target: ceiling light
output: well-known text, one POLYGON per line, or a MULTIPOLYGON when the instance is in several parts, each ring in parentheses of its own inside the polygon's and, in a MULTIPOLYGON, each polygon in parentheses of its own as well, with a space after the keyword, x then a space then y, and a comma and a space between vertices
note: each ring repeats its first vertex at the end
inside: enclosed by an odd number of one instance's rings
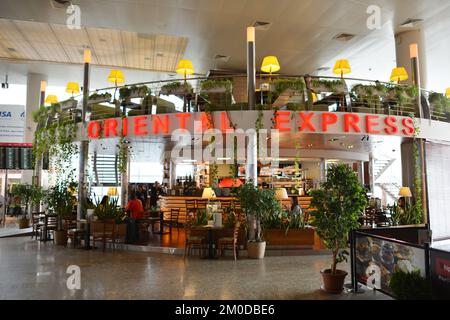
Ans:
POLYGON ((107 40, 103 38, 99 38, 98 41, 103 43, 107 42, 107 40))
POLYGON ((329 67, 320 67, 315 70, 317 71, 327 71, 331 68, 329 67))
POLYGON ((355 35, 354 34, 344 33, 339 33, 332 38, 339 41, 345 42, 349 41, 355 37, 355 35))
POLYGON ((423 21, 423 19, 419 19, 407 18, 401 25, 400 23, 400 27, 407 28, 416 27, 419 23, 423 21))
POLYGON ((270 28, 272 24, 271 22, 260 21, 256 21, 251 25, 257 30, 262 31, 266 31, 270 28))
POLYGON ((231 160, 231 158, 229 157, 218 157, 217 160, 222 161, 231 160))
POLYGON ((182 162, 193 163, 197 162, 197 160, 193 159, 183 159, 182 162))
POLYGON ((346 148, 351 149, 355 148, 354 147, 353 145, 350 145, 346 148))

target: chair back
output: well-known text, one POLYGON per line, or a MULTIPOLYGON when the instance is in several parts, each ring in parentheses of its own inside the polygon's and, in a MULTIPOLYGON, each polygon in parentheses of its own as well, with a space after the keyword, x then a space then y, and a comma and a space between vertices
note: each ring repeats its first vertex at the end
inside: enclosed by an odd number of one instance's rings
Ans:
POLYGON ((58 223, 58 217, 55 215, 46 215, 45 218, 45 224, 46 228, 56 228, 58 223))
POLYGON ((76 215, 74 216, 68 217, 63 219, 63 226, 64 230, 75 229, 77 228, 77 220, 76 215))
POLYGON ((238 241, 239 233, 241 222, 238 220, 236 220, 236 222, 234 226, 233 233, 233 242, 235 245, 238 241))
POLYGON ((180 208, 171 208, 170 211, 170 220, 173 221, 178 221, 179 216, 180 212, 180 208))
POLYGON ((195 201, 196 205, 196 209, 206 209, 207 204, 207 200, 205 199, 196 199, 195 201))

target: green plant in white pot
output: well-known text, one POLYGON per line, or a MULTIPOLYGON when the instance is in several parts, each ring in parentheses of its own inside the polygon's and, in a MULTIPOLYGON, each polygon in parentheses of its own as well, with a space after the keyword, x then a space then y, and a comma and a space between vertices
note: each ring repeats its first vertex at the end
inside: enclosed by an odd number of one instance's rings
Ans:
POLYGON ((29 209, 32 197, 32 186, 28 184, 17 184, 12 187, 11 194, 14 198, 19 199, 20 199, 20 203, 16 203, 18 206, 25 205, 25 211, 22 212, 22 216, 18 219, 20 229, 27 228, 29 227, 29 215, 28 217, 29 209))
POLYGON ((249 230, 252 230, 254 225, 254 235, 249 235, 249 240, 247 244, 248 256, 250 258, 256 258, 260 259, 264 257, 266 244, 263 238, 263 231, 264 227, 267 222, 269 217, 275 214, 279 214, 282 210, 280 203, 276 200, 274 191, 270 189, 259 189, 251 183, 246 183, 237 190, 237 198, 239 199, 242 209, 246 215, 249 226, 249 230))
POLYGON ((334 165, 327 170, 327 180, 322 184, 320 189, 311 191, 312 200, 311 201, 312 215, 314 219, 313 224, 316 228, 316 232, 323 241, 326 247, 332 251, 332 263, 330 268, 321 271, 324 283, 324 290, 330 293, 341 293, 347 272, 337 269, 337 264, 342 262, 347 261, 348 236, 350 231, 359 228, 358 218, 360 214, 365 208, 367 204, 366 195, 364 189, 359 182, 356 174, 347 166, 343 164, 338 165, 334 165))

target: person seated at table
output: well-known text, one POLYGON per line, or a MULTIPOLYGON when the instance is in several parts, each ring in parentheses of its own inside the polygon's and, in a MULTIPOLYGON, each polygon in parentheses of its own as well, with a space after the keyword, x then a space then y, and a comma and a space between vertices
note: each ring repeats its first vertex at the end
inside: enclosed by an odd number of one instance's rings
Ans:
POLYGON ((135 193, 131 193, 130 199, 127 205, 125 210, 129 213, 129 216, 134 219, 140 219, 143 217, 144 209, 141 200, 137 199, 135 193))
POLYGON ((101 205, 105 206, 109 201, 109 197, 108 195, 104 195, 100 203, 101 205))
POLYGON ((298 215, 303 216, 303 211, 301 207, 298 202, 298 198, 294 196, 293 198, 292 196, 292 204, 291 215, 298 215))

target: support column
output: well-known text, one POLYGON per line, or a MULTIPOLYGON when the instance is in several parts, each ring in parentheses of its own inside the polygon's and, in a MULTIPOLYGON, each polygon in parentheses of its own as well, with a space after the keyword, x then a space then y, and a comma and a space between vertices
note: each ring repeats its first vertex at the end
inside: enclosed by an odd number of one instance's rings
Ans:
POLYGON ((321 158, 320 161, 320 182, 322 183, 326 181, 326 163, 325 158, 321 158))
POLYGON ((85 217, 86 213, 87 188, 86 179, 86 164, 88 160, 89 142, 87 138, 84 135, 86 131, 86 117, 89 94, 89 78, 91 57, 91 53, 89 49, 84 49, 84 69, 83 92, 82 115, 82 138, 80 143, 79 162, 79 171, 78 194, 77 219, 81 219, 85 217))
POLYGON ((128 192, 129 172, 129 164, 130 162, 128 148, 128 144, 124 144, 121 148, 126 148, 125 152, 126 154, 126 168, 124 172, 121 172, 121 205, 124 209, 125 208, 128 202, 128 192))
POLYGON ((248 110, 254 110, 256 105, 255 98, 256 75, 255 68, 255 27, 248 27, 247 30, 247 82, 248 104, 248 110))
POLYGON ((246 176, 246 180, 247 182, 252 181, 252 182, 256 187, 257 183, 257 135, 256 130, 249 129, 248 131, 247 129, 247 137, 248 141, 247 143, 246 176))
MULTIPOLYGON (((37 110, 44 104, 47 79, 47 75, 32 73, 27 74, 27 88, 26 99, 25 114, 24 143, 33 143, 37 124, 33 121, 33 111, 37 110)), ((41 179, 41 173, 42 169, 40 168, 38 162, 35 165, 34 175, 38 177, 33 178, 33 172, 29 171, 23 171, 22 175, 21 182, 30 184, 35 183, 40 183, 41 179)))
POLYGON ((374 159, 372 154, 370 154, 369 157, 369 180, 370 190, 372 194, 373 196, 375 192, 375 187, 374 170, 374 159))

